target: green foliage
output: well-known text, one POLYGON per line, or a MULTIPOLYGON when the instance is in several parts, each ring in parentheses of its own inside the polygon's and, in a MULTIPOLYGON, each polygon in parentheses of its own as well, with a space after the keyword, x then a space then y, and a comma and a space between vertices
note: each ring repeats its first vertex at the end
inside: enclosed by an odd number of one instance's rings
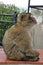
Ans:
MULTIPOLYGON (((16 14, 20 13, 20 9, 18 8, 14 5, 6 5, 2 3, 0 3, 0 15, 1 13, 10 14, 14 14, 15 11, 18 13, 16 14)), ((8 16, 2 16, 1 15, 0 20, 6 19, 4 20, 13 20, 13 17, 8 17, 10 16, 6 17, 8 16)))
MULTIPOLYGON (((17 13, 18 15, 20 13, 20 9, 18 8, 14 5, 6 5, 2 3, 0 3, 0 14, 3 14, 1 13, 6 14, 14 14, 15 10, 17 13)), ((2 39, 4 34, 6 30, 12 26, 14 24, 9 23, 11 22, 7 23, 1 23, 0 21, 0 42, 1 40, 2 39)), ((0 16, 0 20, 4 20, 13 21, 13 17, 11 16, 12 17, 8 16, 0 16)))

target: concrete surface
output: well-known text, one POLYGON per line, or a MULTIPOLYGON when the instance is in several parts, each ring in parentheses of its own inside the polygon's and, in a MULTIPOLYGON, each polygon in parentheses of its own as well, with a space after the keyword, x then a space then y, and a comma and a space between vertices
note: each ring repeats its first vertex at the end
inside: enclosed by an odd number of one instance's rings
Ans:
POLYGON ((32 34, 33 42, 33 46, 34 48, 43 49, 43 24, 36 24, 32 29, 32 34))

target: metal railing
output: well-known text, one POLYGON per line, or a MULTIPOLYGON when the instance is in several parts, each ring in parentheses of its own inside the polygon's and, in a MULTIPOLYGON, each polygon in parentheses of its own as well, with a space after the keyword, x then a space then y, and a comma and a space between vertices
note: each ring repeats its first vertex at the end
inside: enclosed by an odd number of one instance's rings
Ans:
POLYGON ((32 0, 28 0, 28 14, 30 9, 30 8, 34 8, 39 10, 43 10, 43 5, 30 5, 31 1, 32 0))

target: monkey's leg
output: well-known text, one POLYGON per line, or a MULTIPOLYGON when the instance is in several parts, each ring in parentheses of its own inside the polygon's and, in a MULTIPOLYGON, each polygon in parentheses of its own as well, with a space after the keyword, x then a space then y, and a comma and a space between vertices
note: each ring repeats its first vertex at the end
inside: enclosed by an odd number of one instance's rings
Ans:
POLYGON ((21 60, 24 56, 24 54, 20 52, 20 50, 18 46, 16 44, 15 46, 11 48, 11 51, 8 57, 10 59, 17 60, 21 60))

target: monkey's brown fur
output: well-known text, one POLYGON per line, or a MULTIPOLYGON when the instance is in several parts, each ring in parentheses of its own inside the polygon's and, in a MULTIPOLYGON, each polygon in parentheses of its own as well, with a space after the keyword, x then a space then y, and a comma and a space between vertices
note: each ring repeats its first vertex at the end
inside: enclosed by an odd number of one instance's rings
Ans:
POLYGON ((31 45, 32 39, 31 40, 32 36, 31 38, 30 26, 32 23, 36 24, 36 20, 32 17, 31 18, 31 14, 25 13, 21 13, 17 18, 17 23, 10 28, 6 31, 4 36, 3 39, 3 43, 4 49, 6 53, 8 58, 10 59, 21 60, 37 60, 39 57, 39 53, 36 51, 32 49, 31 45), (29 29, 29 33, 27 27, 28 25, 29 27, 28 26, 29 29))

